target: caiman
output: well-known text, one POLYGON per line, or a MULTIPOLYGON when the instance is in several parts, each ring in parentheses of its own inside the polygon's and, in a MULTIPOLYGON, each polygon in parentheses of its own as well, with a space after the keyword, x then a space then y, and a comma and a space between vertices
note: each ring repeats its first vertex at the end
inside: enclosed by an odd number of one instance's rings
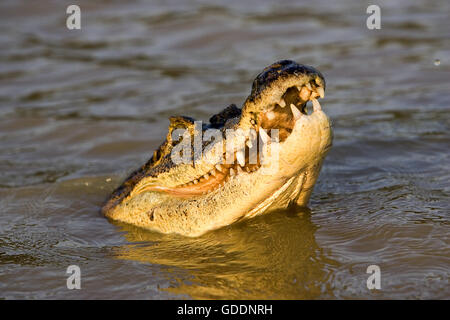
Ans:
POLYGON ((176 233, 186 236, 195 237, 245 218, 249 218, 276 209, 307 205, 324 159, 332 144, 332 132, 331 123, 317 99, 324 97, 325 80, 321 73, 314 68, 288 60, 281 60, 267 67, 253 81, 251 93, 240 108, 233 104, 211 117, 208 124, 199 125, 193 118, 177 116, 170 118, 169 131, 166 138, 147 163, 130 175, 112 194, 101 210, 108 218, 164 233, 176 233), (188 148, 194 150, 197 137, 200 137, 200 151, 191 152, 188 161, 175 161, 174 154, 180 153, 180 144, 187 141, 188 148), (213 129, 220 133, 218 137, 203 141, 207 131, 213 129), (178 140, 173 137, 178 128, 185 131, 178 140), (227 135, 227 132, 240 132, 234 135, 227 135), (229 149, 227 139, 233 140, 229 149), (243 141, 240 148, 236 140, 243 141), (306 105, 311 101, 312 107, 306 105))

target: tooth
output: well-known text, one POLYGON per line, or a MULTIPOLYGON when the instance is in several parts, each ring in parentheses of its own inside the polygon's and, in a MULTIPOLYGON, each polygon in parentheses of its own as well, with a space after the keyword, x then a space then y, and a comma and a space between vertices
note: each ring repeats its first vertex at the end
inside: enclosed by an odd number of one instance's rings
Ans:
POLYGON ((237 166, 237 173, 238 175, 244 173, 244 172, 241 167, 242 166, 237 166))
POLYGON ((312 90, 312 88, 310 84, 311 83, 307 83, 305 86, 310 90, 312 90))
POLYGON ((267 143, 270 139, 270 138, 264 129, 261 128, 259 131, 261 139, 264 143, 267 143))
POLYGON ((245 156, 242 150, 236 152, 236 156, 238 163, 242 166, 246 165, 245 164, 245 156))
POLYGON ((246 145, 250 148, 254 147, 253 146, 252 142, 250 141, 252 140, 247 140, 246 143, 246 145))
POLYGON ((251 172, 251 169, 249 167, 245 167, 245 169, 247 172, 251 172))
POLYGON ((209 178, 209 174, 208 173, 203 176, 204 179, 208 179, 209 178))
POLYGON ((230 171, 230 177, 234 176, 235 174, 234 170, 232 169, 234 168, 230 168, 229 173, 230 171))
POLYGON ((322 110, 321 106, 318 100, 314 98, 314 99, 311 100, 313 105, 313 109, 314 111, 318 111, 322 110))
POLYGON ((251 129, 250 132, 250 136, 251 140, 255 140, 257 137, 257 133, 255 129, 251 129))
POLYGON ((323 98, 324 98, 324 91, 323 87, 317 87, 316 90, 320 97, 323 98))
POLYGON ((210 172, 210 173, 212 176, 216 176, 216 170, 214 169, 213 168, 210 172))
POLYGON ((222 172, 223 169, 221 165, 220 164, 216 164, 215 167, 219 172, 222 172))
POLYGON ((279 103, 279 104, 283 109, 286 105, 286 103, 283 98, 282 98, 279 103))
POLYGON ((196 178, 193 182, 193 184, 197 184, 198 182, 198 180, 196 178))
POLYGON ((294 118, 294 120, 298 120, 302 115, 298 108, 293 104, 290 105, 294 118))

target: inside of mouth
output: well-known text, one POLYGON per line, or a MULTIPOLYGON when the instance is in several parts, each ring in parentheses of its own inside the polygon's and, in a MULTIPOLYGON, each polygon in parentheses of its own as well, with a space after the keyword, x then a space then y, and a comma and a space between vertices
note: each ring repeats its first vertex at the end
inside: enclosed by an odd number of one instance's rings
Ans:
POLYGON ((310 85, 301 87, 293 86, 285 91, 280 98, 278 103, 266 106, 265 110, 259 113, 253 123, 254 129, 260 139, 253 139, 249 144, 248 140, 244 148, 241 152, 240 156, 236 153, 231 155, 231 159, 227 159, 226 164, 216 164, 212 170, 188 182, 172 188, 160 187, 154 187, 146 190, 164 191, 169 194, 182 197, 187 197, 203 195, 218 189, 231 179, 243 174, 250 174, 258 170, 261 165, 258 154, 256 161, 250 161, 250 149, 258 148, 254 151, 259 152, 258 143, 261 143, 262 134, 260 129, 264 129, 267 134, 266 138, 271 139, 270 134, 272 129, 278 129, 278 141, 283 142, 291 133, 295 125, 296 117, 293 113, 292 104, 302 115, 308 115, 307 104, 309 100, 314 99, 319 96, 314 87, 310 85))
POLYGON ((257 123, 259 127, 265 129, 270 134, 271 129, 278 129, 278 137, 280 142, 283 142, 291 133, 295 124, 295 120, 290 106, 292 104, 303 114, 307 115, 307 101, 304 101, 300 96, 300 92, 296 86, 287 89, 281 98, 279 103, 269 106, 266 111, 262 112, 258 115, 257 123))

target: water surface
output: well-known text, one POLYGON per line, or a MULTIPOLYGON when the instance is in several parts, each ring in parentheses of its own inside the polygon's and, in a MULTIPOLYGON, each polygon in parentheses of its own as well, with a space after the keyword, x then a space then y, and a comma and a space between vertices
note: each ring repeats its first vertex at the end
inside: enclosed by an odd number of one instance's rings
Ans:
POLYGON ((450 6, 448 1, 381 1, 382 30, 366 29, 366 1, 313 2, 287 1, 78 1, 82 11, 82 31, 70 31, 65 27, 66 9, 71 2, 9 0, 0 3, 0 294, 0 298, 16 299, 129 298, 148 299, 176 298, 313 299, 342 298, 380 299, 450 298, 449 281, 450 105, 450 6), (266 66, 284 57, 315 66, 327 79, 327 93, 322 105, 334 122, 335 141, 318 181, 308 209, 280 211, 236 224, 193 239, 155 233, 108 221, 98 214, 102 202, 127 174, 147 160, 166 134, 169 115, 185 115, 204 120, 231 103, 241 104, 249 93, 252 79, 266 66), (82 272, 82 290, 67 290, 65 268, 78 264, 82 272), (368 291, 366 268, 373 263, 381 267, 382 290, 368 291))

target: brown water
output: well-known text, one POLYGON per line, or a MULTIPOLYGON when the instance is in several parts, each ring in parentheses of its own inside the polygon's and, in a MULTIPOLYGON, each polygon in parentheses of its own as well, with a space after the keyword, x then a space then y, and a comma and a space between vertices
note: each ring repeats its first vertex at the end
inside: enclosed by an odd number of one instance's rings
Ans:
POLYGON ((284 298, 288 299, 365 298, 450 298, 449 273, 450 113, 450 5, 448 1, 378 1, 382 11, 382 30, 367 30, 365 1, 222 1, 77 1, 82 11, 82 31, 70 31, 65 28, 66 8, 72 1, 1 1, 0 7, 0 298, 284 298), (215 231, 194 239, 159 234, 124 225, 112 224, 98 214, 101 203, 129 172, 147 160, 166 134, 169 115, 186 115, 204 120, 230 103, 241 104, 250 91, 252 78, 264 67, 284 57, 317 67, 326 76, 328 87, 322 105, 334 121, 335 143, 326 161, 308 209, 269 214, 215 231), (66 289, 66 267, 79 264, 82 274, 82 290, 66 289), (381 291, 368 291, 366 268, 373 263, 381 268, 381 291))

